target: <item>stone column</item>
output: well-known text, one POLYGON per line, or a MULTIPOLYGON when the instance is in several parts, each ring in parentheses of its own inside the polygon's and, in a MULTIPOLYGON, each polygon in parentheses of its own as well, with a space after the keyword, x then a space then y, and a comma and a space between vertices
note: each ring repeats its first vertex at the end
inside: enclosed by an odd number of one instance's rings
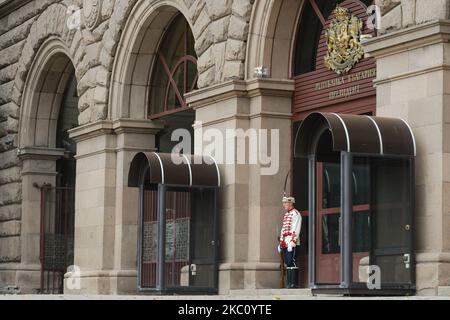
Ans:
POLYGON ((139 193, 137 188, 128 188, 128 176, 131 163, 135 155, 140 152, 149 152, 156 151, 155 146, 156 146, 155 135, 163 128, 157 123, 144 120, 118 120, 113 123, 114 131, 117 137, 116 154, 116 165, 117 163, 116 175, 115 237, 114 258, 114 269, 116 273, 113 277, 114 289, 111 291, 117 294, 137 294, 137 258, 138 236, 138 207, 139 193))
POLYGON ((80 288, 68 286, 66 280, 65 294, 79 293, 86 294, 110 294, 110 272, 113 268, 114 262, 115 218, 116 154, 115 155, 116 138, 110 121, 101 121, 74 129, 70 132, 70 136, 77 144, 77 156, 75 206, 74 265, 79 268, 80 274, 74 276, 79 279, 80 288))
POLYGON ((70 135, 77 143, 77 159, 75 212, 75 265, 80 269, 80 274, 66 274, 65 293, 72 294, 128 294, 137 292, 136 270, 138 199, 137 191, 127 188, 128 171, 133 157, 137 152, 154 150, 156 126, 150 121, 121 120, 113 121, 107 120, 80 127, 71 131, 70 135), (81 288, 73 287, 78 281, 81 288))
POLYGON ((20 244, 21 260, 20 265, 16 267, 16 283, 20 290, 24 294, 36 293, 40 286, 41 271, 40 252, 40 233, 41 211, 41 187, 47 185, 55 187, 56 181, 56 161, 64 155, 64 150, 58 149, 54 149, 31 147, 20 150, 19 157, 22 162, 22 207, 21 230, 21 240, 20 244))
MULTIPOLYGON (((281 223, 282 215, 281 200, 286 175, 290 168, 291 154, 291 107, 294 85, 292 81, 265 79, 247 81, 233 81, 198 91, 187 95, 187 101, 196 111, 196 140, 202 131, 207 136, 212 132, 207 129, 216 129, 229 143, 232 138, 226 134, 241 129, 243 134, 247 134, 247 138, 240 137, 236 140, 244 144, 234 147, 235 157, 227 162, 227 153, 224 149, 224 160, 220 165, 222 181, 219 197, 219 223, 220 245, 219 289, 222 294, 232 289, 279 288, 279 260, 276 252, 278 227, 281 223), (266 154, 275 153, 274 157, 279 159, 272 174, 262 175, 263 171, 269 169, 261 164, 259 155, 255 164, 248 157, 259 154, 260 129, 267 129, 269 146, 266 154), (270 146, 271 130, 279 130, 275 140, 276 145, 270 146), (249 144, 247 139, 255 133, 258 141, 249 144), (236 160, 245 153, 246 163, 241 163, 236 160), (251 151, 255 144, 258 149, 251 151), (278 135, 282 141, 277 140, 278 135)), ((196 141, 196 144, 210 145, 207 141, 196 141)))
POLYGON ((450 136, 450 64, 450 22, 439 20, 380 36, 366 43, 366 51, 377 60, 377 78, 375 82, 377 90, 377 115, 398 117, 407 121, 413 129, 417 143, 416 185, 415 244, 417 256, 416 266, 418 294, 425 295, 450 294, 450 288, 450 136))

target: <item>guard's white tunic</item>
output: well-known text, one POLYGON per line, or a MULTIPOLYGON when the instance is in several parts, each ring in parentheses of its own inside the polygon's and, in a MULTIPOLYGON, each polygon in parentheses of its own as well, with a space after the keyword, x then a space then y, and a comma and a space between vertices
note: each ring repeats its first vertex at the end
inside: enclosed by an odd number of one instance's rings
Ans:
POLYGON ((300 245, 299 238, 302 222, 302 217, 300 213, 295 208, 285 213, 283 220, 283 225, 280 236, 280 245, 283 250, 289 246, 294 247, 300 245))

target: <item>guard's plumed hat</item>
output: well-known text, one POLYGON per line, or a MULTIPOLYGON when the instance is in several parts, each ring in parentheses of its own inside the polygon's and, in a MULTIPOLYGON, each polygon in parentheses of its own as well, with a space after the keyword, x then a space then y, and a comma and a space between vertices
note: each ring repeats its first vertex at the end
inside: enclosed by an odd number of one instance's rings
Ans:
POLYGON ((282 202, 285 203, 290 203, 295 204, 295 198, 293 197, 288 197, 284 196, 282 202))

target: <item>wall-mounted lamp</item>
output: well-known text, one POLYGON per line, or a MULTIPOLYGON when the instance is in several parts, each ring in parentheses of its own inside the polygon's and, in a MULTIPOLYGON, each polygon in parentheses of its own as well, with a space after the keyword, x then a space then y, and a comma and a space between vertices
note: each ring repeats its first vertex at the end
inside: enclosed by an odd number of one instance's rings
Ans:
POLYGON ((263 66, 259 66, 254 69, 254 76, 258 78, 262 78, 267 77, 269 76, 269 72, 268 68, 263 66))

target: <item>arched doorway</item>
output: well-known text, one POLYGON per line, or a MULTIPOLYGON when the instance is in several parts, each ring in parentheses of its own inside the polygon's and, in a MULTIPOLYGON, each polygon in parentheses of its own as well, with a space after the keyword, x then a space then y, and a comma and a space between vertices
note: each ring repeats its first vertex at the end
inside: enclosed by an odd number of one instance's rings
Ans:
POLYGON ((64 43, 56 38, 49 38, 42 45, 36 56, 29 73, 25 87, 20 118, 19 145, 19 157, 23 164, 22 179, 23 198, 22 205, 22 264, 33 270, 32 277, 26 292, 52 294, 59 294, 63 292, 64 275, 74 259, 75 179, 76 166, 74 157, 76 152, 75 143, 69 139, 67 131, 78 126, 78 104, 77 83, 74 67, 64 43))
MULTIPOLYGON (((362 42, 362 36, 373 36, 375 31, 368 28, 367 19, 367 6, 371 4, 372 0, 309 0, 304 2, 300 14, 292 62, 293 78, 295 82, 295 89, 293 101, 293 136, 295 136, 304 119, 313 112, 346 113, 364 115, 375 115, 376 99, 373 81, 376 76, 375 62, 371 59, 365 58, 362 42)), ((317 180, 317 240, 315 271, 317 283, 330 284, 339 283, 341 270, 340 262, 341 242, 340 192, 341 184, 339 167, 336 154, 318 161, 316 170, 317 180)), ((308 183, 308 161, 297 157, 293 162, 293 194, 297 199, 304 218, 302 228, 300 257, 301 273, 299 286, 309 287, 308 275, 312 264, 308 259, 309 245, 308 236, 309 232, 308 183)), ((363 189, 369 176, 364 163, 355 163, 353 172, 355 192, 358 196, 354 198, 354 211, 359 213, 355 218, 356 250, 355 261, 367 255, 369 243, 366 231, 369 227, 367 190, 363 189)), ((329 143, 329 136, 325 134, 319 145, 329 143)))
POLYGON ((61 157, 56 160, 56 176, 54 185, 44 185, 41 189, 41 244, 40 248, 41 270, 41 287, 40 292, 46 294, 62 294, 64 290, 64 276, 67 272, 68 267, 74 265, 75 206, 76 156, 76 143, 69 136, 68 131, 78 126, 78 118, 79 114, 78 105, 77 82, 73 71, 64 93, 58 116, 56 134, 56 149, 63 153, 61 157))
MULTIPOLYGON (((115 232, 109 233, 119 249, 97 262, 91 269, 101 271, 105 262, 110 267, 120 270, 117 292, 135 293, 138 291, 138 261, 139 229, 142 225, 138 212, 137 190, 129 187, 125 177, 137 152, 171 152, 174 145, 171 140, 172 131, 183 128, 191 132, 194 117, 185 107, 183 94, 189 92, 196 81, 197 70, 195 53, 193 49, 192 23, 187 19, 189 12, 183 3, 175 1, 162 1, 152 2, 141 0, 134 5, 124 26, 115 56, 111 79, 111 86, 109 91, 108 118, 115 124, 114 135, 119 150, 114 157, 120 175, 115 182, 115 199, 110 198, 117 209, 116 219, 118 226, 115 232), (184 72, 186 64, 189 68, 189 72, 184 72), (114 260, 118 251, 120 259, 114 260), (185 56, 191 57, 178 63, 185 56), (185 73, 189 81, 184 82, 185 73)), ((81 154, 79 161, 81 167, 88 159, 81 154)), ((105 278, 99 277, 96 281, 103 282, 105 278)), ((84 140, 78 146, 88 143, 84 140)), ((86 134, 80 130, 80 136, 86 134)), ((97 157, 93 153, 88 156, 97 157)))
MULTIPOLYGON (((197 237, 192 233, 196 228, 194 223, 199 214, 192 199, 195 192, 191 187, 184 189, 180 186, 173 186, 167 190, 166 208, 163 218, 157 216, 157 207, 158 186, 154 184, 150 185, 146 183, 142 191, 142 211, 140 219, 139 258, 139 289, 145 291, 157 288, 178 289, 187 290, 191 287, 201 287, 208 292, 207 288, 216 286, 214 282, 215 272, 211 269, 212 263, 199 262, 193 255, 196 249, 192 240, 197 237), (165 274, 164 279, 158 277, 157 268, 162 268, 155 249, 163 245, 167 249, 164 261, 165 274), (166 238, 165 243, 161 243, 153 229, 157 226, 161 226, 163 222, 166 227, 166 238)), ((162 124, 163 128, 156 134, 156 148, 160 154, 164 153, 168 154, 180 151, 189 157, 194 151, 194 128, 195 113, 186 103, 184 95, 196 89, 198 80, 197 59, 194 47, 194 37, 187 21, 181 13, 176 13, 170 21, 164 33, 154 56, 148 99, 148 118, 162 124), (182 129, 187 134, 182 137, 189 141, 178 141, 178 137, 172 137, 174 131, 182 129), (183 142, 183 150, 177 150, 173 148, 181 142, 183 142)), ((209 239, 206 245, 202 250, 206 252, 214 251, 214 246, 209 239)), ((215 233, 211 223, 211 228, 204 226, 204 235, 215 233)), ((172 165, 167 175, 173 174, 178 168, 172 165)), ((206 215, 202 219, 206 221, 210 221, 211 216, 206 215)), ((212 256, 203 260, 208 261, 212 256)))

